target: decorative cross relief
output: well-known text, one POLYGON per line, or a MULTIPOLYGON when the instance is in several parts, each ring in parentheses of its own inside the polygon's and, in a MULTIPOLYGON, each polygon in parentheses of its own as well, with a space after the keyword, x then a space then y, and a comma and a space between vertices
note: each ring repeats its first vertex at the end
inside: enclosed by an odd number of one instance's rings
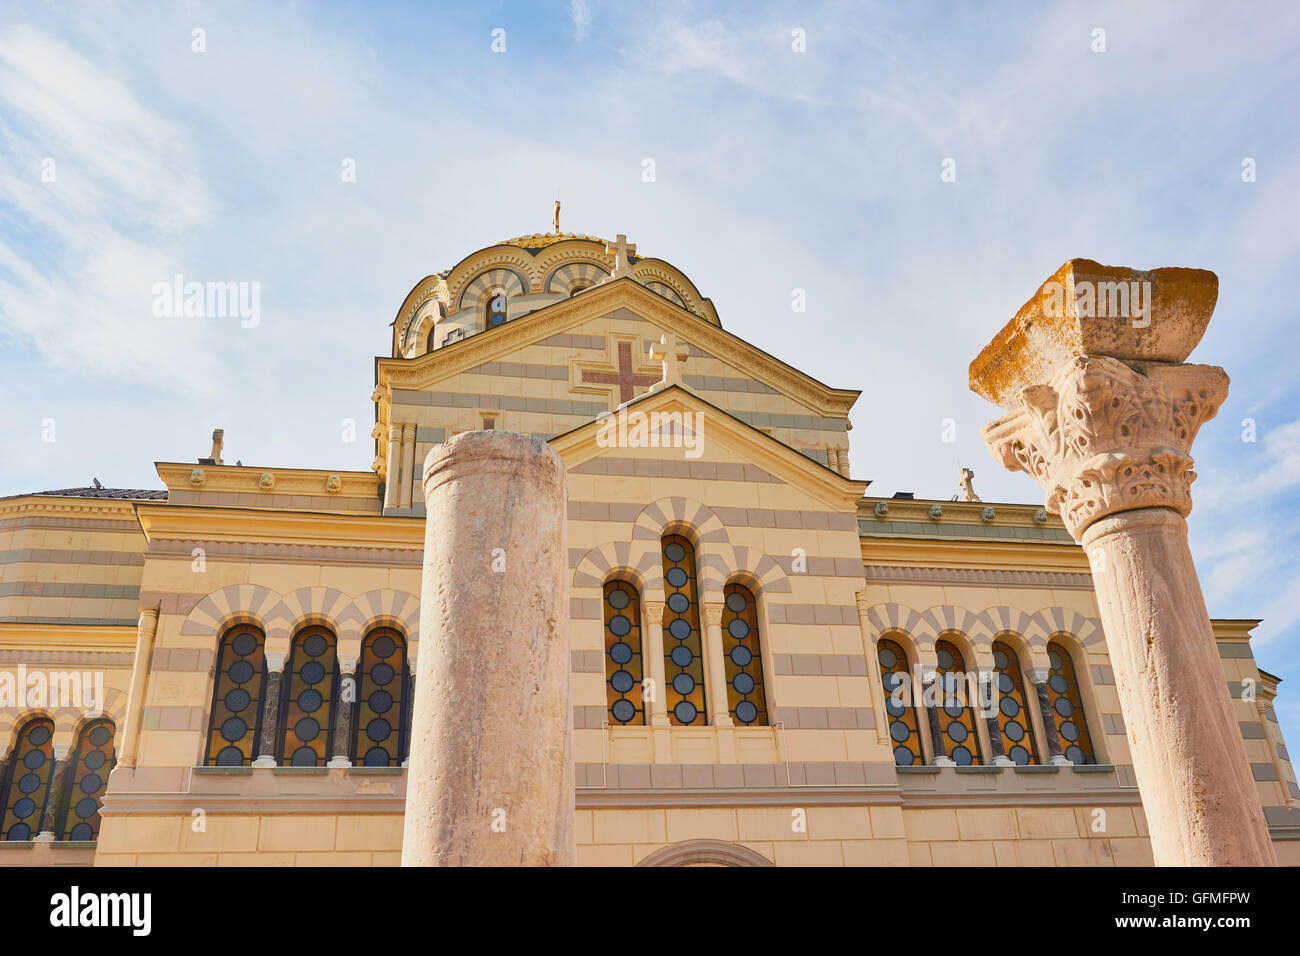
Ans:
POLYGON ((618 404, 626 403, 635 397, 637 389, 642 389, 657 385, 660 381, 651 373, 637 373, 633 366, 633 343, 629 341, 617 341, 615 345, 616 357, 615 367, 578 367, 579 385, 616 386, 618 393, 618 404))
POLYGON ((661 335, 660 343, 651 346, 648 354, 651 359, 662 361, 663 379, 652 387, 650 391, 656 391, 674 385, 684 387, 678 362, 685 361, 689 354, 688 346, 684 343, 680 343, 675 333, 668 332, 661 335))
POLYGON ((1190 484, 1196 478, 1189 450, 1202 424, 1214 417, 1226 397, 1230 380, 1221 367, 1138 362, 1128 363, 1104 356, 1080 357, 1065 366, 1047 383, 1030 386, 1021 392, 1023 407, 985 426, 980 433, 996 458, 1011 470, 1022 470, 1034 477, 1046 491, 1046 510, 1060 515, 1076 540, 1095 520, 1118 512, 1147 507, 1168 507, 1187 517, 1192 507, 1190 484))
POLYGON ((614 243, 607 243, 605 252, 615 256, 615 267, 613 273, 606 281, 611 281, 618 278, 631 276, 630 267, 628 256, 636 253, 636 245, 627 243, 625 234, 618 234, 614 243))

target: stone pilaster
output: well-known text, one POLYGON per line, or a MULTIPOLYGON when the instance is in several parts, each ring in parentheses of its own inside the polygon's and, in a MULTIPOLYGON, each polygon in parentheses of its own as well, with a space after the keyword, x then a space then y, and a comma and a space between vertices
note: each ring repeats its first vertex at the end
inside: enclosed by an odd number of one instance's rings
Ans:
POLYGON ((409 509, 412 505, 414 460, 414 449, 416 441, 416 426, 413 422, 402 425, 402 473, 400 495, 400 507, 409 509))
POLYGON ((722 727, 731 727, 735 725, 729 711, 721 623, 723 615, 723 604, 703 604, 703 614, 705 622, 705 644, 708 708, 711 725, 722 727))
POLYGON ((153 646, 158 620, 159 612, 157 608, 142 608, 139 615, 137 631, 137 642, 133 666, 128 704, 127 718, 124 724, 116 767, 129 768, 135 767, 144 702, 147 692, 147 686, 153 646))
POLYGON ((390 422, 387 433, 388 439, 386 461, 386 478, 384 507, 389 508, 395 508, 399 506, 400 500, 402 473, 402 427, 400 423, 390 422))
POLYGON ((645 627, 646 641, 643 650, 643 670, 648 665, 649 675, 653 683, 653 699, 642 703, 650 710, 648 723, 654 726, 670 726, 666 705, 667 696, 665 687, 666 671, 662 623, 665 607, 663 602, 648 600, 645 604, 645 627))

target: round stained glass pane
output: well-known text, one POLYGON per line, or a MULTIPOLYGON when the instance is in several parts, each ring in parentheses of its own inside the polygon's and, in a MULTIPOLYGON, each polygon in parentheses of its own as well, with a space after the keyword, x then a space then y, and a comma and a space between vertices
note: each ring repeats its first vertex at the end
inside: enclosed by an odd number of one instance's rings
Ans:
POLYGON ((364 766, 389 766, 391 758, 387 750, 381 747, 373 747, 368 749, 364 757, 364 766))
POLYGON ((240 656, 246 656, 254 652, 257 647, 257 639, 252 633, 244 632, 235 636, 232 640, 230 645, 233 651, 240 656))
POLYGON ((25 841, 29 839, 31 834, 31 829, 26 823, 16 823, 10 829, 9 834, 7 839, 11 841, 25 841))
POLYGON ((385 685, 392 681, 395 675, 395 671, 392 666, 384 662, 379 662, 371 669, 370 676, 373 682, 378 685, 385 685))
POLYGON ((735 675, 732 682, 736 691, 742 695, 746 695, 752 692, 755 686, 755 682, 752 676, 743 672, 735 675))
POLYGON ((232 664, 229 669, 229 676, 232 681, 237 684, 243 684, 252 678, 254 674, 254 669, 252 664, 245 660, 240 660, 232 664))
POLYGON ((635 679, 628 671, 620 669, 613 674, 610 679, 610 683, 615 691, 621 694, 626 693, 631 690, 635 683, 635 679))
POLYGON ((244 755, 240 749, 232 746, 226 746, 219 751, 216 762, 218 766, 239 766, 243 764, 244 760, 244 755))
POLYGON ((1030 754, 1025 747, 1018 744, 1009 749, 1008 755, 1016 765, 1028 765, 1030 754))
POLYGON ((296 766, 316 766, 318 762, 317 754, 309 747, 304 746, 299 748, 292 754, 291 765, 296 766))
POLYGON ((964 709, 962 704, 953 697, 945 701, 943 708, 944 712, 949 716, 955 718, 961 716, 964 709))
POLYGON ((685 550, 682 545, 676 542, 671 542, 664 548, 664 553, 668 560, 675 563, 682 561, 686 554, 685 550))
POLYGON ((328 647, 328 643, 325 637, 319 634, 314 634, 307 637, 303 642, 302 647, 305 653, 312 657, 318 657, 325 653, 328 647))
POLYGON ((23 757, 23 765, 29 770, 35 770, 43 766, 46 760, 44 753, 38 750, 31 750, 23 757))
POLYGON ((394 702, 392 695, 386 691, 382 690, 377 690, 369 696, 367 703, 371 710, 378 714, 382 714, 388 711, 392 706, 394 702))
POLYGON ((619 589, 610 590, 606 600, 613 609, 620 610, 628 606, 630 602, 630 598, 626 591, 619 589))
POLYGON ((94 746, 101 747, 108 743, 111 738, 111 733, 109 729, 106 725, 101 724, 92 729, 88 735, 89 742, 94 746))
POLYGON ((894 753, 896 765, 903 766, 911 766, 915 758, 911 751, 902 746, 895 748, 894 753))
POLYGON ((1005 673, 998 673, 997 678, 997 685, 1000 694, 1010 694, 1014 687, 1014 682, 1010 675, 1005 673))
POLYGON ((95 794, 101 787, 103 782, 100 776, 93 773, 89 773, 84 776, 78 785, 84 794, 95 794))
POLYGON ((685 673, 679 673, 673 678, 672 683, 673 689, 679 694, 684 696, 692 693, 696 685, 694 678, 690 675, 685 673))
POLYGON ((1061 656, 1056 651, 1049 649, 1049 661, 1050 667, 1054 670, 1059 670, 1061 667, 1063 662, 1061 656))
POLYGON ((321 693, 314 689, 307 689, 300 694, 297 701, 299 708, 306 713, 311 713, 318 709, 321 705, 323 700, 321 693))
POLYGON ((1010 697, 1002 697, 999 702, 999 709, 1002 714, 1008 717, 1014 717, 1018 715, 1020 711, 1020 707, 1016 700, 1010 697))
POLYGON ((635 707, 632 702, 626 699, 620 699, 613 704, 611 708, 611 713, 615 720, 620 723, 626 723, 634 719, 636 712, 635 707))
POLYGON ((13 805, 12 811, 17 819, 23 819, 31 815, 37 807, 35 803, 30 797, 23 797, 16 801, 13 805))
POLYGON ((680 668, 685 668, 689 666, 693 660, 694 656, 691 650, 685 646, 680 644, 673 648, 671 654, 672 663, 680 668))
POLYGON ((1061 736, 1067 740, 1072 742, 1079 740, 1079 731, 1077 726, 1071 721, 1064 721, 1060 726, 1059 731, 1061 736))
POLYGON ((667 604, 670 610, 677 614, 682 614, 686 612, 690 605, 689 599, 683 594, 679 592, 669 596, 667 600, 667 604))
POLYGON ((745 596, 738 592, 733 592, 726 596, 726 606, 732 611, 738 613, 742 612, 747 606, 748 602, 745 596))
POLYGON ((227 693, 224 698, 224 704, 231 711, 236 713, 245 709, 251 701, 250 693, 242 688, 234 688, 227 693))
POLYGON ((1080 766, 1086 762, 1086 758, 1084 752, 1079 746, 1075 745, 1066 749, 1065 756, 1073 763, 1080 766))
POLYGON ((312 741, 320 734, 320 723, 316 719, 309 717, 305 717, 296 722, 294 729, 295 734, 301 741, 308 742, 312 741))
POLYGON ((103 766, 107 759, 106 755, 101 751, 90 751, 84 758, 83 763, 88 769, 96 771, 103 766))
POLYGON ((742 701, 737 704, 735 711, 735 715, 737 719, 746 724, 752 723, 757 717, 757 708, 751 701, 742 701))
POLYGON ((891 649, 881 647, 878 652, 878 659, 883 668, 892 669, 897 663, 898 659, 895 653, 891 649))
POLYGON ((750 631, 750 626, 742 619, 737 618, 732 620, 728 626, 728 632, 730 636, 737 640, 742 640, 747 637, 750 631))
POLYGON ((680 724, 690 724, 696 719, 698 712, 694 704, 689 701, 684 700, 677 703, 674 708, 674 715, 680 724))
POLYGON ((28 739, 31 744, 35 746, 42 746, 51 738, 51 731, 46 725, 38 725, 31 730, 28 735, 28 739))
MULTIPOLYGON (((325 668, 319 661, 310 661, 301 668, 300 675, 303 681, 309 684, 315 684, 320 682, 325 675, 325 668)), ((377 667, 383 667, 388 665, 377 665, 377 667)))
POLYGON ((627 635, 631 630, 631 623, 628 618, 622 615, 615 615, 610 621, 608 626, 610 631, 617 637, 622 637, 627 635))
POLYGON ((687 584, 688 576, 685 570, 679 567, 674 567, 669 569, 665 575, 665 579, 668 584, 675 588, 683 588, 687 584))
POLYGON ((247 732, 247 725, 244 720, 236 716, 232 716, 224 721, 221 726, 221 734, 223 738, 230 742, 238 741, 244 737, 247 732))
POLYGON ((23 794, 30 794, 36 791, 40 786, 41 780, 35 773, 26 773, 20 779, 17 785, 19 790, 23 794))
POLYGON ((948 724, 947 730, 948 736, 954 741, 959 743, 964 742, 968 735, 967 729, 964 725, 957 721, 953 721, 948 724))
POLYGON ((87 819, 93 816, 99 810, 99 802, 93 798, 85 797, 77 802, 75 809, 77 816, 83 819, 87 819))
POLYGON ((729 655, 734 664, 740 667, 745 667, 752 661, 753 656, 749 649, 739 645, 732 648, 729 655))
POLYGON ((937 661, 939 668, 946 671, 953 667, 954 661, 952 654, 945 649, 940 649, 937 653, 937 661))
POLYGON ((1054 703, 1054 708, 1059 715, 1063 717, 1068 717, 1072 716, 1074 708, 1070 700, 1065 697, 1059 697, 1054 703))
POLYGON ((1022 725, 1018 721, 1012 720, 1005 724, 1003 731, 1007 737, 1013 741, 1018 741, 1024 738, 1025 731, 1022 725))
POLYGON ((386 740, 392 731, 392 726, 388 721, 382 718, 375 718, 368 722, 366 730, 367 736, 373 741, 377 743, 386 740))
POLYGON ((74 826, 69 835, 69 839, 73 841, 87 841, 93 839, 93 828, 85 822, 81 822, 74 826))
POLYGON ((888 714, 892 717, 899 717, 904 714, 906 707, 901 700, 891 694, 886 698, 885 707, 888 714))
POLYGON ((996 669, 1001 670, 1005 669, 1008 665, 1009 661, 1008 656, 1001 650, 995 650, 993 655, 995 667, 996 669))
POLYGON ((632 648, 627 643, 619 642, 611 646, 609 652, 611 659, 616 663, 621 665, 627 663, 631 660, 633 655, 632 648))
POLYGON ((683 619, 677 619, 672 622, 669 627, 669 632, 672 637, 680 641, 683 641, 690 637, 691 631, 690 623, 683 619))
POLYGON ((395 652, 396 648, 396 644, 392 638, 386 635, 382 635, 374 640, 371 647, 372 651, 378 658, 387 658, 395 652))
POLYGON ((1050 676, 1049 685, 1057 694, 1065 694, 1068 689, 1068 683, 1063 675, 1058 674, 1050 676))
POLYGON ((902 721, 896 720, 890 723, 890 734, 893 740, 900 742, 905 741, 909 738, 911 732, 908 726, 902 721))
POLYGON ((972 752, 962 745, 953 749, 951 756, 954 762, 960 766, 967 766, 972 764, 973 759, 972 752))

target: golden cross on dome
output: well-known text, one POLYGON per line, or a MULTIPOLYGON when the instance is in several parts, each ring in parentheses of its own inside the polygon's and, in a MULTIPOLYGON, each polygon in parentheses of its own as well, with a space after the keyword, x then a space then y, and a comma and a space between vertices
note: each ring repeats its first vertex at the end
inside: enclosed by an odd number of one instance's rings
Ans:
POLYGON ((630 275, 630 266, 628 260, 628 255, 636 253, 636 245, 628 243, 624 234, 618 234, 614 243, 607 242, 605 252, 615 256, 615 268, 611 278, 618 278, 630 275))
POLYGON ((683 386, 681 372, 678 363, 685 360, 689 353, 688 346, 684 343, 680 343, 675 333, 668 332, 661 336, 660 343, 652 345, 648 357, 662 361, 663 379, 651 390, 656 390, 674 385, 683 386))
POLYGON ((560 235, 560 230, 559 221, 561 205, 560 201, 558 198, 555 202, 554 217, 554 228, 556 236, 560 235))

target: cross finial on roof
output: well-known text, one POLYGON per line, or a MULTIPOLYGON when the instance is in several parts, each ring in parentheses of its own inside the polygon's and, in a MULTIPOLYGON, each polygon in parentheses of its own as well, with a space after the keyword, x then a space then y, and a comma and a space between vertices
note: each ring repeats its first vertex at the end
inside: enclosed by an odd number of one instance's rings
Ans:
POLYGON ((224 440, 224 433, 223 429, 215 429, 212 434, 212 448, 209 457, 214 464, 219 465, 223 464, 221 456, 224 440))
POLYGON ((561 203, 559 199, 555 200, 554 219, 554 228, 556 236, 560 235, 560 226, 559 222, 561 203))
POLYGON ((663 381, 651 388, 651 392, 674 385, 682 386, 681 370, 678 363, 685 360, 689 353, 688 346, 684 343, 680 343, 675 333, 668 332, 661 335, 660 343, 650 346, 649 358, 661 360, 663 369, 663 381))
POLYGON ((611 278, 618 278, 630 275, 630 266, 628 260, 628 255, 636 253, 636 245, 628 243, 624 234, 618 234, 614 243, 607 242, 605 252, 615 256, 615 268, 611 278))

